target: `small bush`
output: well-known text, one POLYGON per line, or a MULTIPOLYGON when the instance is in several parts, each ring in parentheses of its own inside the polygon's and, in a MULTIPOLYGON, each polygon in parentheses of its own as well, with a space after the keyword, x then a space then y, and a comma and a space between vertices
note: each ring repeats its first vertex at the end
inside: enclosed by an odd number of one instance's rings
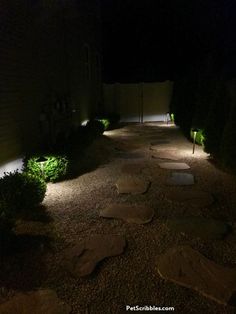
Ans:
MULTIPOLYGON (((204 139, 205 141, 204 131, 201 129, 200 128, 196 135, 196 143, 199 145, 203 145, 204 147, 204 139)), ((190 135, 190 136, 193 141, 194 135, 193 128, 192 130, 191 128, 190 135)))
POLYGON ((109 119, 100 119, 99 121, 103 124, 104 128, 104 130, 108 130, 109 126, 110 126, 110 122, 109 119))
POLYGON ((86 127, 89 133, 95 136, 99 136, 102 135, 105 129, 104 125, 101 121, 97 120, 91 120, 87 122, 86 127))
POLYGON ((1 217, 4 217, 8 219, 12 219, 12 218, 30 210, 40 204, 43 200, 45 196, 46 190, 46 183, 40 178, 32 174, 26 173, 12 172, 14 173, 6 173, 3 178, 0 179, 0 211, 1 217))
POLYGON ((39 156, 35 156, 25 160, 24 163, 24 168, 25 172, 32 174, 44 179, 47 182, 55 182, 59 181, 65 177, 67 175, 69 162, 67 157, 59 155, 47 155, 43 156, 46 160, 42 163, 38 162, 38 161, 40 157, 39 156))

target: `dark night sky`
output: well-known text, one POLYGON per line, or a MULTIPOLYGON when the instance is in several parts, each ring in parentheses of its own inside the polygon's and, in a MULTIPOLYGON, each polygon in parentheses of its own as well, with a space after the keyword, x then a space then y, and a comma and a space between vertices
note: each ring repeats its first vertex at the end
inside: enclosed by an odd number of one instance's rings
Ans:
POLYGON ((104 67, 105 81, 133 82, 138 81, 153 81, 169 79, 174 79, 184 73, 200 66, 207 55, 212 54, 218 65, 223 66, 225 72, 235 75, 235 58, 236 46, 235 41, 236 23, 236 4, 231 0, 147 0, 143 1, 137 0, 101 0, 102 4, 103 33, 104 67))

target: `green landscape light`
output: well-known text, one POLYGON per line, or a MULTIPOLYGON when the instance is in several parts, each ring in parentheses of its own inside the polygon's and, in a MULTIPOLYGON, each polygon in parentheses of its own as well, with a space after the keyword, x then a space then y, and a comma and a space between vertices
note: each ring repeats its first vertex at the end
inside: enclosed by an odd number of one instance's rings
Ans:
POLYGON ((196 129, 192 129, 193 135, 193 149, 192 154, 194 154, 195 150, 196 136, 199 130, 200 129, 194 128, 196 129))
POLYGON ((44 165, 45 163, 48 159, 43 156, 41 156, 35 160, 37 161, 35 162, 39 163, 41 170, 43 179, 44 177, 44 165))

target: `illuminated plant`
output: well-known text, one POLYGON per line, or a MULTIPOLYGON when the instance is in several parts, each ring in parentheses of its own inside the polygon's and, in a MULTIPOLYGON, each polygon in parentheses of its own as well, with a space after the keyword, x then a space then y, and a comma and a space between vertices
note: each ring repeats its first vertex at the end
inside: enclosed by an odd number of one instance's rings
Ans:
POLYGON ((67 157, 66 156, 56 155, 44 155, 46 156, 39 157, 41 156, 35 156, 25 160, 24 165, 24 171, 28 173, 32 174, 44 179, 47 182, 56 182, 62 180, 67 175, 68 171, 69 161, 67 157), (43 157, 45 161, 39 161, 43 157))
POLYGON ((107 119, 99 119, 99 120, 104 126, 104 130, 108 130, 108 129, 110 125, 110 121, 107 119))
POLYGON ((19 216, 26 211, 31 210, 42 202, 45 196, 46 190, 46 184, 44 180, 37 176, 27 173, 12 172, 14 173, 5 173, 4 177, 0 178, 0 216, 5 219, 6 217, 11 218, 17 216, 19 216))
MULTIPOLYGON (((198 129, 197 133, 196 134, 195 142, 199 145, 204 146, 204 139, 205 141, 204 130, 202 129, 198 129)), ((193 128, 192 129, 191 127, 190 136, 192 140, 194 139, 194 135, 193 128)))

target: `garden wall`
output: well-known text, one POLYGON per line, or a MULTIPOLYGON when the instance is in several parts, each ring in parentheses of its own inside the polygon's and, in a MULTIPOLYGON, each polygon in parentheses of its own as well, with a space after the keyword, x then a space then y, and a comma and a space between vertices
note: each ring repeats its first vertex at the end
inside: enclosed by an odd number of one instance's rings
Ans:
POLYGON ((105 109, 108 111, 113 111, 119 113, 121 117, 121 121, 134 122, 140 122, 157 121, 161 121, 165 120, 166 114, 169 110, 172 92, 172 87, 173 83, 170 81, 163 82, 147 83, 125 84, 116 83, 114 84, 103 84, 103 98, 105 109))
POLYGON ((0 66, 1 70, 0 85, 1 94, 0 101, 0 165, 24 153, 37 147, 46 139, 52 141, 60 134, 65 132, 74 125, 78 125, 96 111, 98 105, 101 101, 101 65, 100 16, 98 0, 89 1, 84 0, 78 1, 73 0, 69 1, 30 1, 26 0, 18 1, 1 0, 0 11, 1 26, 0 31, 0 66))

